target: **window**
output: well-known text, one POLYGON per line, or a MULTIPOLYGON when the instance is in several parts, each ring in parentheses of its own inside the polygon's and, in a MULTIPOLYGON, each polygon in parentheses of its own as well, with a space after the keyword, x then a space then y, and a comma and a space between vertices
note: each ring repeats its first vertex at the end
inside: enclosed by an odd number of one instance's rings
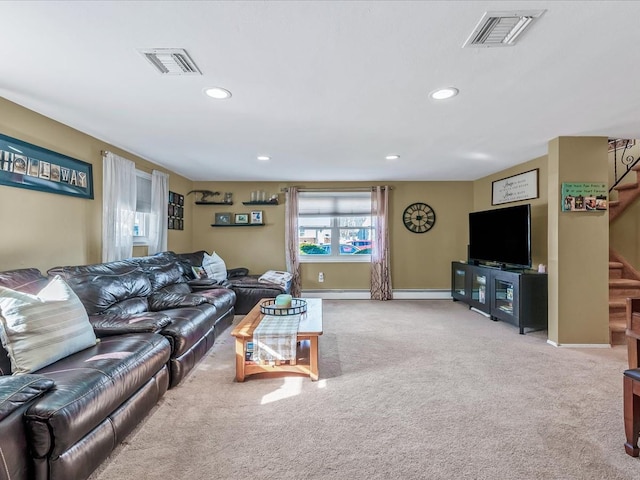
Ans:
POLYGON ((151 175, 136 169, 136 211, 134 225, 134 245, 148 245, 149 241, 151 204, 151 175))
POLYGON ((337 192, 323 191, 321 192, 299 192, 298 219, 300 255, 301 262, 335 261, 342 262, 369 262, 373 238, 373 233, 371 217, 371 192, 337 192))

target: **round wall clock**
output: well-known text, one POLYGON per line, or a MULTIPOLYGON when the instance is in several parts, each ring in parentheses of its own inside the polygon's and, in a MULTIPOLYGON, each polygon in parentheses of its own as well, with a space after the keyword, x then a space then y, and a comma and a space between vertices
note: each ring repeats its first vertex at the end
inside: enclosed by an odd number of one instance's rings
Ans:
POLYGON ((407 229, 414 233, 424 233, 430 230, 434 226, 436 219, 435 211, 427 204, 418 202, 410 205, 404 210, 403 217, 403 223, 407 229))

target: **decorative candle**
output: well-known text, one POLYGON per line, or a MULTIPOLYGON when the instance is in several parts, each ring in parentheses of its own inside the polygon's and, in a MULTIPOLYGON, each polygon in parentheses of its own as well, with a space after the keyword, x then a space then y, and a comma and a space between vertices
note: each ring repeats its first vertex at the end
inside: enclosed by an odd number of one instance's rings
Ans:
POLYGON ((290 308, 291 306, 292 300, 292 296, 288 294, 281 294, 276 297, 275 302, 275 306, 277 307, 286 308, 290 308))

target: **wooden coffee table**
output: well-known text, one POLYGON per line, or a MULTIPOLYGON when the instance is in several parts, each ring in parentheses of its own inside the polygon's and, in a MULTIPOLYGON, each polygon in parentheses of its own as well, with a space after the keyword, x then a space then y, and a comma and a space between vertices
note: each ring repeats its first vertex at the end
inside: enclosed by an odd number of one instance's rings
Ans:
POLYGON ((309 376, 313 382, 318 380, 318 338, 322 333, 322 299, 316 298, 303 299, 307 302, 307 310, 302 316, 299 324, 297 337, 298 347, 298 352, 296 360, 266 364, 261 364, 252 360, 247 360, 247 344, 253 341, 253 332, 264 316, 260 310, 261 303, 267 299, 260 300, 232 331, 231 335, 235 337, 236 371, 236 381, 243 382, 247 376, 258 374, 300 373, 309 376), (304 341, 308 341, 309 345, 308 351, 303 347, 304 341))

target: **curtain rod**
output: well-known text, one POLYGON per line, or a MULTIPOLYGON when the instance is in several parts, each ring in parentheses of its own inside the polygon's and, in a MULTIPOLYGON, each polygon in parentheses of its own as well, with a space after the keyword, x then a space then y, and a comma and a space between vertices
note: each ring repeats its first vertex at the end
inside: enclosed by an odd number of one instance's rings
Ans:
MULTIPOLYGON (((370 191, 376 188, 376 186, 366 187, 351 187, 319 188, 307 188, 300 186, 298 186, 299 191, 306 192, 336 191, 370 191)), ((393 190, 393 187, 389 186, 381 186, 382 189, 386 189, 393 190)), ((288 187, 281 188, 281 192, 286 192, 290 189, 288 187)))

